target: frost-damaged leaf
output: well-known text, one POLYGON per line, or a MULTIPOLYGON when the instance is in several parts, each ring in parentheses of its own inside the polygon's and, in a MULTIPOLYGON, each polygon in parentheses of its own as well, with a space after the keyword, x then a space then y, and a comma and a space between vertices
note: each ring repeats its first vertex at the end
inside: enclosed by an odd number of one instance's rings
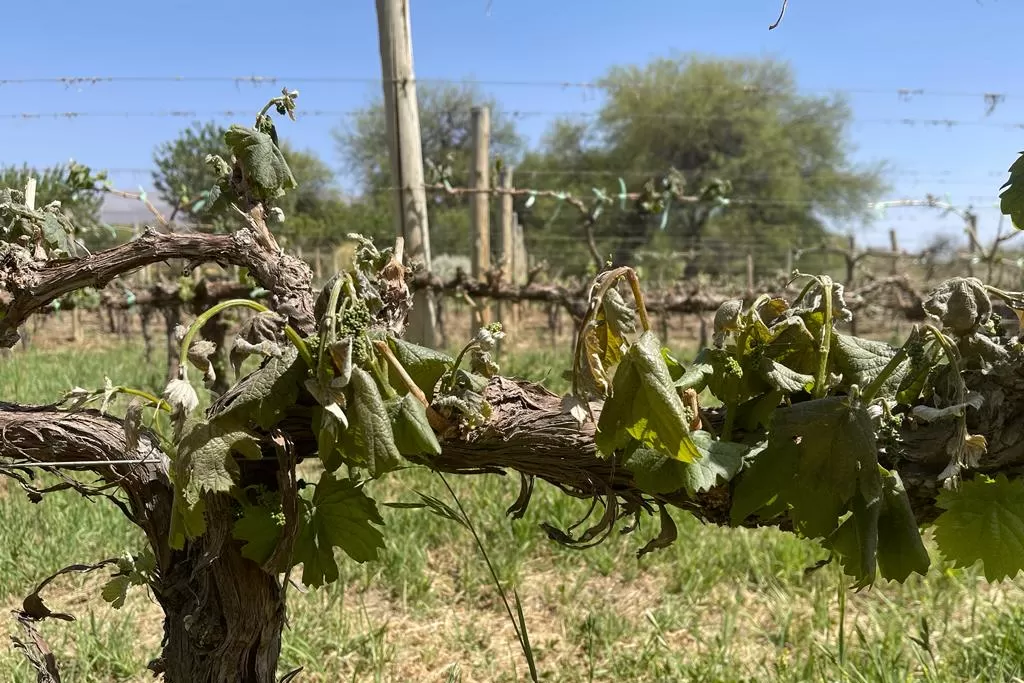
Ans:
MULTIPOLYGON (((423 391, 428 400, 432 399, 435 386, 442 375, 448 371, 454 363, 454 359, 443 353, 395 338, 389 338, 388 341, 394 354, 417 386, 423 391)), ((392 368, 389 380, 393 386, 402 386, 401 380, 392 368)))
POLYGON ((399 453, 409 456, 416 455, 428 455, 433 456, 440 455, 441 449, 435 434, 428 421, 425 407, 409 393, 403 396, 386 402, 387 409, 391 424, 395 444, 399 453))
POLYGON ((710 489, 720 482, 727 482, 735 475, 751 448, 743 444, 716 440, 708 432, 696 431, 690 435, 701 456, 689 463, 670 458, 650 448, 638 448, 630 454, 623 463, 632 473, 638 487, 649 494, 665 494, 684 489, 691 496, 710 489))
POLYGON ((1009 168, 1010 178, 1001 188, 1000 199, 1000 208, 1002 214, 1010 216, 1014 226, 1019 229, 1024 229, 1024 151, 1009 168))
POLYGON ((396 446, 387 411, 374 379, 364 370, 354 366, 350 382, 347 407, 348 427, 342 432, 339 444, 345 457, 351 462, 367 466, 374 478, 399 466, 401 456, 396 446))
POLYGON ((374 525, 384 524, 373 500, 366 496, 351 479, 338 479, 326 472, 317 484, 311 501, 303 499, 299 533, 296 542, 294 560, 304 565, 302 581, 306 586, 317 587, 336 581, 338 577, 338 569, 333 550, 337 546, 354 560, 360 563, 377 559, 379 551, 384 548, 383 534, 374 525))
POLYGON ((788 394, 809 391, 813 387, 814 379, 811 375, 796 372, 784 365, 766 357, 762 357, 758 363, 758 369, 764 379, 774 388, 788 394))
POLYGON ((877 476, 866 487, 862 479, 862 485, 854 497, 851 506, 852 513, 824 545, 831 547, 839 556, 839 560, 846 574, 857 579, 854 587, 858 589, 871 585, 874 581, 876 574, 876 556, 878 541, 878 522, 881 504, 881 494, 877 476))
POLYGON ((673 383, 657 339, 653 333, 645 331, 626 352, 615 374, 612 395, 603 406, 595 442, 601 452, 608 455, 624 447, 634 439, 678 460, 690 462, 701 456, 690 437, 683 403, 673 383))
POLYGON ((262 565, 273 554, 281 535, 282 527, 280 518, 271 510, 261 505, 244 505, 242 516, 234 523, 232 535, 237 540, 244 541, 241 551, 242 556, 262 565))
POLYGON ((883 578, 903 583, 911 573, 926 574, 930 565, 930 559, 926 550, 904 486, 897 472, 882 470, 882 501, 878 524, 878 540, 877 555, 878 567, 883 578))
POLYGON ((677 528, 665 505, 659 505, 660 513, 661 530, 658 536, 651 540, 636 553, 638 559, 655 550, 664 548, 669 546, 678 538, 677 528))
POLYGON ((269 134, 235 124, 231 126, 223 137, 242 167, 250 189, 255 195, 264 200, 278 199, 287 190, 295 188, 297 184, 282 153, 269 134))
POLYGON ((626 303, 616 289, 610 289, 606 294, 585 337, 587 358, 596 357, 599 367, 605 372, 609 372, 622 358, 626 342, 626 336, 635 333, 635 312, 632 306, 626 303))
POLYGON ((173 466, 173 475, 175 483, 175 496, 172 512, 172 547, 180 547, 186 537, 197 537, 205 531, 202 497, 205 493, 227 492, 235 485, 239 472, 233 453, 237 452, 248 458, 261 458, 261 450, 257 436, 242 426, 226 417, 208 422, 196 422, 185 434, 178 446, 173 466))
POLYGON ((938 496, 935 505, 944 510, 935 521, 935 537, 939 550, 957 567, 967 567, 980 560, 987 580, 992 582, 1015 577, 1024 566, 1024 481, 1008 480, 1003 474, 994 479, 980 476, 962 483, 957 491, 942 490, 938 496))
MULTIPOLYGON (((836 370, 842 374, 845 387, 856 384, 863 389, 876 380, 889 362, 897 354, 897 349, 885 343, 837 333, 833 333, 831 355, 836 365, 836 370)), ((876 397, 888 399, 893 398, 910 369, 909 359, 899 365, 882 386, 876 397)))
POLYGON ((268 429, 280 421, 288 410, 297 400, 300 384, 306 373, 305 363, 298 355, 294 347, 290 347, 278 358, 271 358, 259 368, 247 376, 216 401, 211 414, 243 424, 249 420, 264 429, 268 429))
POLYGON ((770 505, 773 514, 789 505, 796 528, 808 538, 827 538, 837 529, 839 517, 848 510, 848 504, 856 493, 863 477, 877 477, 877 449, 871 419, 864 409, 851 407, 844 399, 835 397, 803 402, 776 410, 766 450, 754 458, 750 467, 742 473, 734 493, 731 517, 734 524, 770 505))

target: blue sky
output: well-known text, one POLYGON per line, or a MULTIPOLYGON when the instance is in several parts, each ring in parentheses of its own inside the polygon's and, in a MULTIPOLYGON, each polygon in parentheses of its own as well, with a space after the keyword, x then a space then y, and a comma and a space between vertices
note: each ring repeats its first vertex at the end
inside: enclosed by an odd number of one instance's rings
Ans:
MULTIPOLYGON (((590 82, 611 66, 688 52, 720 57, 772 55, 791 61, 801 88, 809 92, 848 91, 856 117, 849 136, 858 160, 889 162, 893 197, 923 197, 927 191, 979 209, 983 234, 994 234, 999 214, 994 205, 1007 168, 1024 145, 1024 84, 1020 80, 1018 37, 1024 26, 1024 3, 1017 0, 793 0, 780 29, 766 30, 779 12, 778 0, 634 0, 416 0, 412 6, 415 69, 419 78, 476 79, 508 109, 531 112, 591 112, 601 103, 593 90, 521 82, 590 82), (993 112, 986 116, 985 92, 1005 95, 993 112), (935 120, 958 121, 952 126, 921 123, 935 120)), ((119 187, 148 186, 153 147, 189 124, 191 118, 114 116, 24 119, 8 115, 66 112, 100 113, 235 110, 242 122, 283 84, 300 89, 300 111, 343 112, 359 108, 380 92, 380 65, 373 0, 138 3, 113 0, 101 4, 38 0, 32 3, 8 3, 4 10, 5 36, 0 53, 0 162, 45 165, 74 159, 95 167, 118 169, 112 176, 119 187), (183 76, 175 82, 19 83, 15 80, 66 76, 183 76), (254 75, 284 77, 279 83, 258 85, 229 79, 254 75)), ((936 232, 958 233, 958 223, 923 210, 891 210, 868 227, 855 227, 864 242, 880 242, 895 227, 906 245, 920 244, 936 232)), ((344 119, 342 114, 304 117, 281 130, 293 143, 313 149, 334 166, 340 164, 329 132, 344 119)), ((519 120, 521 131, 536 140, 552 118, 536 114, 519 120)))

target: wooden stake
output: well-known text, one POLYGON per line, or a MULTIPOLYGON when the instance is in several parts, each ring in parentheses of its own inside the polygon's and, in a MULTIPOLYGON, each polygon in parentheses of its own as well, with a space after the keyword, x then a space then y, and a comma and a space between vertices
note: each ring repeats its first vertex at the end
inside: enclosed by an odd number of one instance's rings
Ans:
MULTIPOLYGON (((395 235, 404 237, 407 262, 418 261, 429 271, 431 260, 420 126, 412 50, 410 9, 408 0, 376 0, 386 122, 392 176, 396 190, 394 194, 395 235)), ((415 293, 406 336, 411 341, 433 347, 437 344, 436 318, 434 300, 425 289, 415 293)))
MULTIPOLYGON (((475 191, 471 194, 470 209, 472 244, 472 277, 479 281, 484 279, 484 275, 490 270, 490 226, 489 222, 490 178, 489 149, 490 127, 489 109, 485 107, 475 107, 471 110, 473 151, 470 173, 470 187, 475 191)), ((481 316, 485 325, 491 321, 490 307, 485 301, 480 308, 481 316)), ((472 329, 471 336, 476 331, 472 329)))

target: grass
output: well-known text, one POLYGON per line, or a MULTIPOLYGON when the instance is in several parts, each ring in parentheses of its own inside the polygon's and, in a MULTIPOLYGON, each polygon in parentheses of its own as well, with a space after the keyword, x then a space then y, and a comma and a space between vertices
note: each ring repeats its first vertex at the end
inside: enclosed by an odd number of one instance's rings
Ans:
MULTIPOLYGON (((502 580, 519 588, 542 680, 587 683, 599 681, 1010 681, 1024 677, 1024 602, 1019 581, 989 586, 976 569, 954 570, 938 564, 927 577, 846 595, 845 616, 839 611, 841 579, 834 567, 804 573, 825 554, 814 545, 777 531, 707 528, 678 511, 679 541, 639 562, 634 553, 658 529, 649 521, 637 532, 586 551, 565 550, 551 543, 537 526, 546 520, 566 527, 585 512, 586 506, 540 483, 526 518, 512 523, 503 514, 517 493, 517 481, 505 476, 449 477, 473 520, 502 580)), ((421 510, 384 508, 389 548, 381 562, 369 565, 341 562, 342 580, 325 590, 290 594, 290 626, 283 640, 283 671, 302 666, 300 681, 527 681, 526 669, 510 623, 471 537, 462 527, 421 510)), ((98 560, 140 547, 141 537, 111 506, 59 492, 31 505, 13 482, 0 487, 0 600, 11 610, 41 578, 66 564, 98 560)), ((111 609, 98 597, 103 575, 61 576, 43 594, 52 609, 76 614, 78 621, 45 623, 43 631, 64 667, 65 680, 86 683, 148 680, 143 667, 159 650, 162 615, 144 591, 135 591, 121 611, 111 609)), ((163 369, 146 367, 137 348, 126 346, 86 353, 44 351, 19 353, 0 359, 0 397, 29 402, 49 402, 73 385, 100 387, 104 377, 159 391, 163 369)), ((437 475, 409 469, 376 484, 372 493, 381 501, 412 501, 419 490, 447 501, 447 492, 437 475)), ((545 380, 556 391, 564 390, 564 358, 548 352, 502 359, 505 372, 545 380)), ((0 683, 35 679, 18 652, 0 649, 0 683)), ((13 628, 14 620, 0 621, 0 630, 13 628)))

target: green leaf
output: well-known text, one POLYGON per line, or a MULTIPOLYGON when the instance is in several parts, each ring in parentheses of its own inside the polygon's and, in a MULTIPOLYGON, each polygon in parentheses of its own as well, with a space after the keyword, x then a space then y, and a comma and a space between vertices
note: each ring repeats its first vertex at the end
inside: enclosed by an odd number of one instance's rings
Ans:
POLYGON ((769 428, 776 409, 778 408, 784 396, 783 392, 779 390, 773 390, 742 403, 736 409, 736 424, 748 432, 754 432, 761 428, 769 428))
POLYGON ((1010 216, 1013 224, 1018 229, 1024 229, 1024 151, 1009 168, 1010 178, 1001 188, 1000 197, 1000 209, 1002 214, 1010 216))
MULTIPOLYGON (((433 398, 433 393, 438 380, 454 365, 454 359, 443 353, 396 338, 389 338, 388 342, 393 352, 416 385, 422 390, 429 400, 433 398)), ((396 387, 402 386, 402 382, 392 368, 390 378, 391 384, 396 387)))
MULTIPOLYGON (((843 376, 843 385, 847 387, 856 383, 862 390, 876 380, 889 362, 897 354, 897 349, 885 343, 842 334, 834 333, 832 337, 831 357, 834 361, 837 369, 843 376)), ((899 387, 909 370, 910 366, 909 360, 900 364, 881 387, 878 398, 894 398, 899 387)))
POLYGON ((282 196, 286 190, 295 188, 297 184, 281 151, 269 134, 235 124, 225 134, 225 140, 241 166, 250 191, 260 199, 271 200, 282 196))
POLYGON ((739 479, 733 499, 732 519, 734 524, 776 501, 789 507, 797 530, 809 538, 827 538, 833 533, 859 487, 872 483, 862 477, 877 477, 877 448, 871 421, 864 408, 853 408, 842 398, 831 397, 798 403, 775 412, 766 450, 755 458, 739 479))
POLYGON ((791 488, 786 497, 792 507, 795 526, 809 538, 826 537, 835 529, 850 500, 857 490, 861 472, 874 472, 877 478, 877 449, 872 422, 865 409, 855 409, 839 397, 801 403, 778 411, 773 421, 768 448, 780 448, 797 452, 799 466, 791 488))
POLYGON ((307 369, 294 347, 290 347, 278 358, 271 358, 260 367, 240 381, 215 404, 213 415, 218 416, 229 416, 240 424, 250 421, 264 429, 269 429, 283 418, 289 408, 295 404, 299 394, 299 387, 306 374, 307 369))
POLYGON ((788 394, 809 391, 813 387, 814 379, 812 375, 796 372, 784 365, 766 357, 762 357, 758 362, 758 369, 763 378, 775 389, 788 394))
POLYGON ((846 574, 856 579, 855 588, 862 588, 872 584, 876 575, 876 555, 878 543, 878 523, 881 504, 881 492, 877 466, 873 478, 863 477, 860 489, 853 498, 851 507, 852 513, 825 544, 839 554, 840 562, 846 574))
POLYGON ((667 348, 662 348, 662 355, 669 370, 669 372, 673 382, 678 382, 683 376, 685 372, 683 367, 679 360, 672 355, 667 348))
POLYGON ((683 404, 672 381, 657 339, 653 333, 645 332, 629 347, 615 374, 611 396, 603 406, 595 439, 598 450, 607 455, 624 447, 633 438, 673 458, 689 462, 701 456, 690 437, 683 404))
POLYGON ((244 505, 242 516, 234 523, 232 535, 235 539, 245 542, 241 549, 242 556, 255 562, 261 564, 271 557, 278 543, 282 530, 282 526, 272 510, 260 505, 244 505))
POLYGON ((1024 566, 1024 481, 1008 479, 1000 474, 995 480, 981 476, 962 483, 958 491, 941 490, 935 504, 944 510, 935 521, 935 537, 939 550, 958 567, 967 567, 981 560, 985 576, 989 582, 1015 577, 1024 566))
POLYGON ((731 524, 735 526, 740 524, 747 518, 756 513, 763 519, 769 519, 784 510, 784 504, 780 499, 791 487, 799 466, 798 454, 792 450, 784 449, 762 450, 752 458, 749 465, 740 473, 733 491, 730 515, 731 524))
POLYGON ((914 572, 925 576, 930 565, 930 559, 923 543, 906 491, 897 472, 882 470, 882 498, 880 514, 878 520, 878 540, 877 557, 879 570, 883 578, 903 582, 914 572))
POLYGON ((401 455, 428 455, 433 456, 440 455, 441 449, 436 436, 428 421, 425 407, 410 394, 406 394, 402 397, 390 400, 386 402, 388 412, 390 419, 396 447, 401 455))
POLYGON ((707 387, 717 399, 727 405, 733 405, 745 402, 771 388, 766 382, 752 370, 749 373, 742 363, 724 349, 707 349, 706 360, 713 368, 712 374, 707 377, 707 387))
POLYGON ((636 448, 622 463, 631 471, 638 487, 649 494, 665 494, 685 489, 691 497, 700 492, 709 490, 720 482, 728 482, 738 472, 744 457, 751 451, 750 447, 743 444, 716 440, 711 434, 703 431, 695 431, 690 435, 701 457, 689 463, 668 457, 650 448, 636 448))
POLYGON ((691 388, 698 393, 702 392, 706 388, 709 378, 714 374, 714 367, 711 363, 700 362, 699 357, 696 362, 690 365, 675 382, 676 389, 683 391, 691 388))
POLYGON ((203 535, 206 529, 205 512, 205 503, 201 498, 194 504, 189 505, 180 494, 176 486, 175 495, 172 503, 169 545, 172 549, 183 549, 186 538, 196 538, 203 535))
POLYGON ((384 548, 383 534, 374 525, 384 525, 373 500, 366 496, 352 479, 338 479, 326 472, 317 484, 311 501, 302 498, 302 512, 295 550, 295 562, 304 564, 302 581, 306 586, 316 587, 338 580, 338 568, 334 555, 334 548, 340 548, 352 559, 361 563, 377 559, 379 551, 384 548))
POLYGON ((346 408, 349 424, 341 433, 339 444, 345 457, 351 462, 368 467, 374 478, 396 468, 401 460, 386 408, 374 379, 362 368, 354 367, 348 388, 348 404, 346 408))
POLYGON ((104 601, 109 602, 114 609, 120 609, 124 604, 127 596, 127 592, 131 584, 128 576, 124 575, 119 575, 111 578, 108 582, 104 584, 101 590, 101 595, 104 601))

